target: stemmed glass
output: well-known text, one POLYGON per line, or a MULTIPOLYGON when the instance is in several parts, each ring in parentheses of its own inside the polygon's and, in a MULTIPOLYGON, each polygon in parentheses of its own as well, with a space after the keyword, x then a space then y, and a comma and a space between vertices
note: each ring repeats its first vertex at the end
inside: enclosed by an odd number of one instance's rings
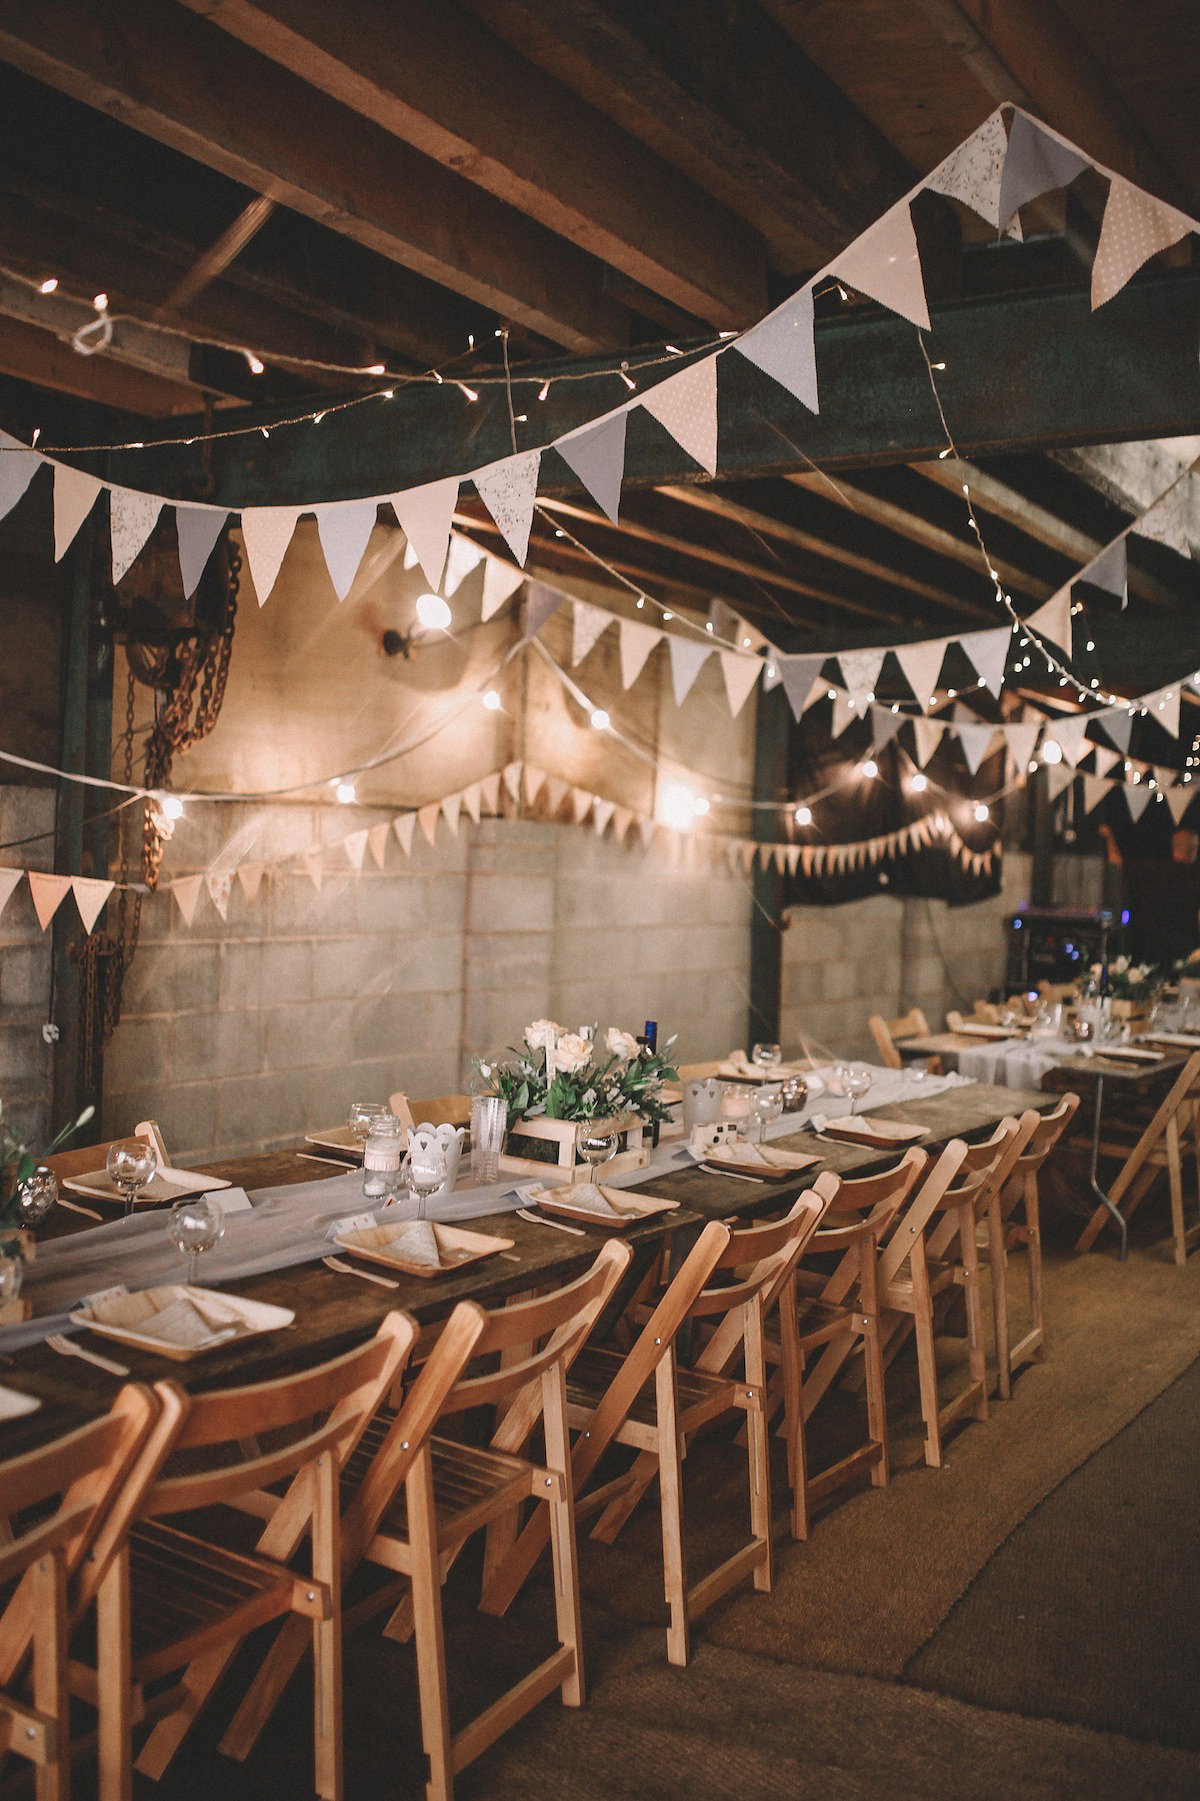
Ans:
POLYGON ((580 1155, 589 1168, 589 1183, 595 1184, 597 1168, 606 1163, 615 1155, 618 1147, 618 1133, 611 1131, 607 1132, 583 1130, 579 1133, 577 1142, 580 1155))
POLYGON ((873 1079, 871 1071, 865 1064, 853 1063, 848 1066, 848 1076, 846 1092, 850 1100, 851 1115, 855 1114, 856 1102, 868 1093, 872 1085, 873 1079))
POLYGON ((754 1065, 763 1068, 777 1068, 782 1062, 782 1051, 779 1043, 763 1042, 753 1044, 751 1055, 751 1060, 754 1065))
POLYGON ((176 1250, 187 1257, 187 1283, 194 1286, 197 1282, 199 1257, 215 1246, 223 1234, 225 1224, 223 1212, 202 1195, 183 1199, 174 1204, 167 1218, 168 1233, 176 1250))
POLYGON ((354 1138, 364 1147, 374 1121, 388 1113, 390 1109, 382 1103, 357 1101, 350 1106, 348 1121, 348 1128, 354 1138))
POLYGON ((758 1126, 758 1141, 761 1145, 765 1140, 765 1131, 768 1124, 781 1116, 784 1110, 783 1092, 779 1084, 764 1084, 754 1098, 753 1110, 758 1126))
POLYGON ((436 1139, 429 1139, 423 1134, 415 1137, 410 1135, 408 1157, 408 1182, 410 1194, 417 1206, 417 1218, 423 1220, 426 1215, 426 1206, 429 1196, 442 1186, 447 1177, 446 1153, 436 1139))
POLYGON ((146 1139, 135 1137, 114 1142, 109 1148, 106 1159, 107 1173, 124 1198, 126 1218, 130 1215, 139 1191, 151 1181, 157 1168, 157 1153, 154 1145, 146 1139))

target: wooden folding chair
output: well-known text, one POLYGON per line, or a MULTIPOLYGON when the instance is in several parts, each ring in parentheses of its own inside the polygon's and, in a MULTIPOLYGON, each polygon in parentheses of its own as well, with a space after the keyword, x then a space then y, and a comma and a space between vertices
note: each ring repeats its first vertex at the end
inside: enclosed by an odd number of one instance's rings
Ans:
POLYGON ((0 1465, 0 1512, 14 1536, 0 1550, 0 1586, 18 1585, 0 1624, 4 1690, 0 1694, 0 1724, 5 1749, 33 1764, 37 1801, 68 1801, 71 1777, 67 1659, 71 1620, 69 1581, 87 1553, 100 1520, 126 1474, 155 1417, 156 1405, 148 1389, 132 1386, 122 1391, 109 1414, 0 1465), (31 1657, 31 1704, 12 1691, 23 1665, 31 1657), (57 1498, 59 1504, 47 1513, 47 1503, 57 1498))
POLYGON ((1023 1114, 1021 1124, 1029 1132, 1002 1191, 994 1194, 988 1209, 988 1253, 992 1284, 994 1333, 1000 1398, 1011 1399, 1011 1376, 1023 1362, 1045 1360, 1044 1312, 1038 1174, 1070 1125, 1081 1101, 1077 1093, 1067 1093, 1049 1115, 1023 1114), (1010 1250, 1022 1244, 1026 1249, 1030 1318, 1030 1328, 1015 1345, 1010 1343, 1007 1289, 1007 1257, 1010 1250))
MULTIPOLYGON (((345 1579, 364 1560, 396 1572, 398 1578, 347 1614, 347 1628, 395 1606, 415 1635, 424 1746, 430 1761, 429 1797, 451 1797, 455 1775, 557 1686, 570 1706, 583 1702, 583 1673, 573 1503, 565 1409, 564 1375, 631 1260, 628 1244, 610 1239, 585 1274, 564 1287, 488 1314, 472 1303, 460 1303, 443 1328, 399 1410, 379 1413, 350 1460, 343 1483, 342 1571, 345 1579), (470 1536, 519 1510, 531 1498, 553 1541, 559 1648, 468 1726, 451 1734, 441 1601, 441 1582, 470 1536), (473 1408, 507 1403, 489 1446, 483 1449, 433 1435, 438 1421, 473 1408), (518 1454, 541 1423, 546 1457, 537 1464, 518 1454)), ((221 1743, 223 1751, 245 1758, 277 1702, 305 1646, 302 1632, 286 1621, 221 1743)))
MULTIPOLYGON (((79 1177, 104 1169, 107 1155, 112 1145, 123 1140, 114 1140, 96 1144, 79 1146, 52 1154, 45 1159, 45 1164, 59 1181, 79 1177)), ((133 1132, 124 1136, 141 1138, 152 1144, 157 1153, 160 1166, 170 1166, 170 1161, 160 1129, 153 1120, 139 1122, 133 1132)))
POLYGON ((342 1797, 339 1469, 379 1400, 398 1376, 416 1334, 411 1319, 393 1312, 367 1344, 326 1364, 275 1380, 189 1397, 172 1382, 155 1385, 160 1411, 119 1502, 108 1517, 95 1551, 96 1637, 92 1659, 70 1662, 71 1688, 98 1708, 102 1801, 128 1801, 132 1794, 132 1730, 140 1720, 159 1719, 163 1736, 145 1747, 146 1773, 160 1774, 232 1652, 255 1627, 292 1614, 306 1621, 314 1652, 314 1727, 316 1792, 331 1801, 342 1797), (271 1520, 254 1555, 233 1552, 214 1536, 168 1525, 171 1516, 223 1505, 243 1506, 249 1496, 252 1511, 271 1510, 271 1520), (305 1537, 311 1544, 311 1575, 298 1575, 285 1560, 305 1537), (147 1700, 146 1687, 181 1672, 183 1678, 147 1700), (287 1546, 284 1558, 262 1549, 273 1542, 287 1546), (288 1485, 278 1500, 268 1492, 280 1482, 288 1485))
MULTIPOLYGON (((764 1344, 766 1315, 774 1304, 794 1310, 793 1270, 803 1248, 824 1214, 828 1199, 811 1191, 798 1199, 783 1220, 733 1231, 723 1227, 725 1243, 706 1227, 716 1254, 705 1273, 706 1256, 691 1267, 686 1259, 630 1353, 587 1347, 572 1369, 568 1384, 570 1421, 588 1444, 605 1407, 629 1370, 644 1372, 609 1440, 636 1447, 640 1454, 629 1474, 585 1497, 588 1509, 605 1508, 591 1536, 611 1543, 657 1473, 659 1480, 666 1598, 671 1617, 667 1635, 668 1658, 677 1665, 688 1662, 690 1621, 747 1575, 761 1591, 771 1588, 772 1564, 769 1447, 765 1409, 766 1371, 764 1344), (694 1586, 688 1586, 682 1527, 682 1459, 685 1440, 700 1428, 737 1409, 748 1416, 750 1541, 694 1586), (711 1357, 690 1368, 679 1366, 675 1348, 679 1327, 687 1320, 716 1322, 711 1357), (729 1367, 740 1350, 745 1374, 734 1374, 729 1367), (710 1286, 711 1277, 723 1274, 732 1279, 710 1286)), ((788 1406, 796 1404, 798 1367, 788 1351, 788 1406)))
MULTIPOLYGON (((1164 1169, 1168 1175, 1175 1263, 1184 1266, 1189 1248, 1200 1238, 1200 1222, 1186 1226, 1183 1202, 1183 1148, 1190 1138, 1200 1194, 1200 1050, 1190 1056, 1123 1163, 1108 1191, 1111 1202, 1129 1221, 1164 1169)), ((1077 1252, 1088 1251, 1112 1216, 1107 1208, 1099 1204, 1074 1246, 1077 1252)), ((1123 1155, 1127 1147, 1101 1142, 1100 1155, 1123 1155)))
POLYGON ((883 1066, 894 1069, 900 1069, 904 1066, 897 1043, 907 1038, 927 1036, 929 1032, 928 1022, 922 1010, 914 1007, 906 1015, 890 1020, 876 1014, 869 1018, 868 1025, 883 1066))

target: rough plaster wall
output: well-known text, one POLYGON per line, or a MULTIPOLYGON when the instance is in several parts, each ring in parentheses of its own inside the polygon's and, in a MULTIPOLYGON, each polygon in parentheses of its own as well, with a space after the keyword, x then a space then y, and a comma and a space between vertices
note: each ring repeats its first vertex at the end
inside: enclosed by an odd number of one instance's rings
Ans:
MULTIPOLYGON (((35 1147, 48 1143, 52 1053, 42 1036, 42 1026, 50 1016, 51 936, 41 931, 26 882, 21 883, 0 914, 0 1095, 6 1116, 17 1132, 35 1147)), ((0 852, 0 864, 46 870, 53 866, 52 838, 39 836, 54 829, 55 794, 51 788, 0 785, 0 843, 34 839, 0 852)))

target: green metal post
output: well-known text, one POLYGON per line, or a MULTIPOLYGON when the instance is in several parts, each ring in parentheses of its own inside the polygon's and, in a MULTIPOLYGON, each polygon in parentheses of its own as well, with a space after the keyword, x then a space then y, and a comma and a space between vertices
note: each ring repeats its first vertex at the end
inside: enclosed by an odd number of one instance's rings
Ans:
MULTIPOLYGON (((782 991, 782 948, 783 877, 772 860, 765 869, 759 867, 757 858, 752 876, 753 904, 750 937, 750 997, 747 1050, 756 1041, 778 1041, 780 1034, 782 991)), ((787 799, 791 712, 781 685, 759 695, 757 704, 753 795, 756 802, 774 803, 787 799)), ((755 808, 753 834, 759 842, 774 842, 779 835, 780 815, 772 805, 755 808)))

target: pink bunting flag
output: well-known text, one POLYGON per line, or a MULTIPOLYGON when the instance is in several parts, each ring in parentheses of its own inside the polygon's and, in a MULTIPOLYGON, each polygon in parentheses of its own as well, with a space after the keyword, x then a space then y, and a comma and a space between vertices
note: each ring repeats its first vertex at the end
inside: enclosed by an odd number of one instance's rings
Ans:
POLYGON ((213 551, 226 526, 228 515, 224 509, 177 505, 175 509, 178 555, 185 598, 191 599, 198 585, 213 551))
POLYGON ((91 935, 98 917, 115 886, 114 881, 96 878, 74 877, 71 883, 78 912, 86 934, 91 935))
POLYGON ((665 429, 681 448, 712 477, 717 472, 717 387, 716 354, 709 354, 696 363, 661 382, 642 397, 641 406, 665 429))
POLYGON ((754 655, 731 651, 720 651, 720 660, 731 716, 737 717, 762 673, 763 665, 762 659, 754 655))
POLYGON ((572 666, 577 666, 590 652, 613 619, 613 614, 576 598, 573 602, 572 656, 572 666))
POLYGON ((459 490, 459 477, 454 476, 391 494, 390 501, 398 521, 432 588, 440 589, 459 490))
POLYGON ((926 330, 931 329, 917 243, 908 202, 902 200, 849 246, 832 266, 831 272, 845 283, 926 330))
POLYGON ((572 433, 555 441, 554 447, 615 526, 618 522, 621 487, 624 469, 628 411, 625 407, 581 432, 572 433))
POLYGON ((153 531, 165 502, 162 498, 137 491, 116 487, 110 489, 110 523, 112 578, 114 585, 120 581, 132 565, 153 531))
POLYGON ((72 885, 72 877, 29 870, 27 875, 35 909, 41 928, 45 931, 72 885))
POLYGON ((768 374, 814 413, 819 412, 817 373, 814 334, 814 306, 812 286, 805 286, 757 325, 735 340, 731 348, 768 374))
POLYGON ((543 791, 546 811, 549 818, 557 818, 569 790, 569 784, 559 778, 547 776, 543 791))
POLYGON ((443 797, 441 804, 442 814, 453 835, 457 836, 462 804, 462 795, 461 791, 443 797))
POLYGON ((5 518, 23 496, 32 478, 45 459, 6 432, 0 430, 0 519, 5 518))
POLYGON ((939 639, 913 643, 895 647, 895 653, 905 677, 920 707, 926 710, 937 687, 942 664, 949 639, 939 639))
POLYGON ((710 644, 697 640, 686 639, 681 636, 670 636, 668 641, 673 691, 676 707, 681 706, 693 686, 701 668, 713 648, 710 644))
POLYGON ((204 878, 200 874, 176 879, 171 884, 171 891, 186 925, 190 930, 193 924, 204 878))
POLYGON ((594 796, 590 793, 578 787, 571 787, 571 797, 572 815, 574 823, 578 825, 582 824, 593 804, 594 796))
POLYGON ((481 779, 480 789, 483 807, 489 815, 494 816, 498 815, 500 808, 500 793, 501 773, 496 771, 481 779))
POLYGON ((481 786, 480 782, 475 782, 464 789, 462 793, 462 804, 464 810, 476 825, 480 824, 481 814, 481 786))
POLYGON ((223 921, 227 920, 229 900, 231 895, 234 872, 230 870, 220 870, 212 869, 205 873, 205 885, 210 898, 216 910, 223 921))
POLYGON ((323 846, 318 844, 311 847, 302 854, 301 863, 314 888, 318 893, 322 890, 324 871, 324 853, 323 846))
POLYGON ((1095 773, 1101 776, 1107 775, 1119 759, 1116 751, 1100 744, 1092 744, 1090 748, 1093 756, 1093 762, 1095 773))
POLYGON ((5 866, 0 866, 0 915, 8 902, 25 872, 22 868, 13 868, 5 866))
MULTIPOLYGON (((414 811, 396 816, 392 821, 392 830, 399 846, 405 855, 411 855, 415 825, 417 816, 414 811)), ((383 842, 386 843, 386 827, 371 828, 372 834, 377 831, 383 832, 383 842)), ((374 843, 369 839, 369 843, 373 856, 375 852, 374 843)), ((382 856, 376 859, 382 868, 382 856)))
POLYGON ((60 561, 73 541, 81 525, 90 512, 103 484, 91 475, 61 463, 54 463, 54 493, 53 493, 55 561, 60 561))
POLYGON ((998 697, 1003 685, 1007 659, 1012 639, 1011 627, 1002 626, 994 629, 964 635, 959 640, 960 646, 970 659, 988 690, 998 697))
POLYGON ((522 766, 521 760, 514 760, 505 766, 501 773, 505 789, 514 805, 519 805, 520 799, 520 785, 522 766))
POLYGON ((525 565, 540 467, 541 450, 529 450, 503 459, 472 472, 471 477, 480 496, 518 563, 525 565))
POLYGON ((427 843, 431 846, 435 845, 436 828, 438 819, 441 811, 440 802, 433 802, 417 810, 416 817, 427 843))
POLYGON ((1112 176, 1099 241, 1092 268, 1091 303, 1094 310, 1112 298, 1153 255, 1175 244, 1196 226, 1186 215, 1154 198, 1119 175, 1112 176))
POLYGON ((614 809, 613 820, 613 835, 618 843, 623 843, 626 837, 634 817, 632 810, 619 806, 614 809))
POLYGON ((241 529, 256 596, 260 607, 265 604, 272 591, 293 536, 302 508, 278 506, 244 509, 241 514, 241 529))
POLYGON ((619 651, 622 685, 625 690, 629 689, 640 674, 650 654, 665 635, 659 628, 622 617, 619 622, 619 651))
POLYGON ((615 812, 615 802, 596 798, 593 805, 593 826, 597 837, 602 837, 615 812))
POLYGON ((463 581, 483 562, 483 553, 474 542, 460 533, 454 533, 451 537, 448 557, 446 563, 441 592, 447 598, 454 597, 463 581))
POLYGON ((482 603, 482 619, 487 622, 520 587, 525 579, 524 572, 496 557, 488 556, 485 560, 482 603))
POLYGON ((321 504, 315 508, 319 538, 332 584, 339 602, 345 599, 355 579, 377 519, 377 502, 372 499, 321 504))
POLYGON ((524 787, 526 803, 530 808, 534 805, 546 779, 546 772, 540 768, 527 762, 524 766, 524 787))
POLYGON ((258 861, 249 861, 239 865, 237 871, 238 880, 248 904, 253 905, 259 893, 265 865, 258 861))

